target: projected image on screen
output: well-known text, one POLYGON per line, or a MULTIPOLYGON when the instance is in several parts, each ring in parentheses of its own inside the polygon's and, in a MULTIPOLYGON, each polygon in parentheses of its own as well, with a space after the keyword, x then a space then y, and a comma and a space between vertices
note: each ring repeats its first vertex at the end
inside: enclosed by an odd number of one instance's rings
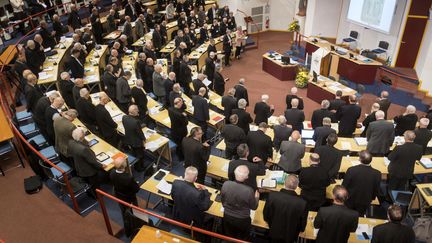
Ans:
POLYGON ((391 25, 396 5, 396 0, 351 0, 350 3, 347 17, 349 21, 362 25, 369 28, 388 33, 390 32, 391 25))

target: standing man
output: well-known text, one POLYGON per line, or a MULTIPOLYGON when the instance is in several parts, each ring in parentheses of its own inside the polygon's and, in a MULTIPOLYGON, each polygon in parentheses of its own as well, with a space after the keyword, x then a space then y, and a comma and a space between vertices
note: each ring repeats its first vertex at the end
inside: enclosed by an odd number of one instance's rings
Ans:
POLYGON ((414 132, 416 136, 414 143, 415 143, 422 146, 423 148, 423 154, 426 154, 427 146, 432 137, 432 131, 427 128, 428 127, 430 122, 428 118, 421 118, 419 122, 419 126, 414 132))
POLYGON ((302 98, 298 96, 297 95, 298 89, 296 87, 292 87, 289 94, 286 97, 286 101, 287 109, 291 109, 292 107, 292 102, 291 104, 292 99, 298 99, 299 103, 298 104, 298 109, 303 110, 304 106, 304 103, 302 98))
POLYGON ((394 204, 389 207, 387 211, 387 215, 389 222, 380 225, 374 226, 372 234, 372 243, 384 243, 401 242, 412 243, 416 242, 415 239, 415 234, 412 228, 408 226, 400 224, 403 219, 403 211, 401 206, 394 204))
POLYGON ((293 131, 291 127, 292 126, 287 126, 286 122, 286 118, 284 116, 280 116, 277 118, 278 124, 273 126, 274 133, 274 137, 273 141, 276 151, 279 151, 281 144, 284 141, 288 141, 293 131))
POLYGON ((227 31, 226 29, 226 33, 223 38, 223 47, 225 58, 225 64, 226 66, 230 66, 230 58, 233 46, 233 41, 231 37, 231 30, 228 29, 227 31))
POLYGON ((68 72, 62 72, 60 76, 59 86, 60 92, 65 101, 66 105, 70 108, 75 108, 75 102, 73 96, 73 92, 74 82, 71 80, 70 75, 68 72))
POLYGON ((333 180, 337 177, 340 167, 343 155, 342 151, 341 151, 334 147, 338 140, 337 134, 335 132, 328 135, 326 139, 326 145, 319 146, 315 147, 315 151, 314 152, 318 154, 320 158, 320 167, 326 171, 330 179, 333 180))
POLYGON ((153 92, 156 97, 157 95, 157 99, 159 103, 164 104, 165 98, 165 89, 164 84, 163 69, 161 64, 158 64, 154 65, 154 70, 152 79, 153 81, 153 92))
POLYGON ((33 74, 29 74, 27 77, 27 83, 24 89, 25 97, 25 98, 27 102, 27 111, 30 112, 34 112, 36 107, 36 105, 39 99, 43 97, 43 94, 39 87, 37 83, 38 81, 37 76, 33 74))
POLYGON ((96 111, 95 106, 92 102, 89 92, 86 88, 82 88, 80 91, 80 97, 77 101, 76 104, 76 108, 78 112, 80 119, 86 127, 94 133, 97 132, 98 128, 97 127, 97 123, 95 115, 96 111))
POLYGON ((245 99, 242 99, 238 100, 238 109, 234 109, 232 110, 232 114, 236 114, 238 117, 238 126, 243 129, 244 133, 247 135, 250 129, 249 124, 253 122, 253 121, 250 115, 246 110, 247 102, 245 99))
POLYGON ((291 108, 286 110, 285 113, 285 117, 287 121, 287 124, 292 126, 293 130, 301 131, 303 128, 303 123, 305 119, 304 111, 298 108, 299 102, 299 100, 295 98, 291 100, 291 108))
POLYGON ((171 137, 176 145, 176 152, 179 159, 180 162, 184 159, 184 155, 182 149, 182 141, 187 135, 187 130, 188 120, 187 115, 184 111, 183 106, 183 99, 179 97, 176 97, 173 102, 174 106, 172 106, 168 108, 168 112, 171 123, 171 137))
POLYGON ((209 107, 208 102, 204 97, 206 93, 207 90, 203 87, 202 86, 199 90, 198 95, 194 95, 192 98, 192 106, 194 107, 193 112, 193 117, 197 125, 198 125, 202 128, 204 140, 206 138, 207 128, 207 124, 210 119, 209 114, 209 107))
POLYGON ((330 242, 339 243, 343 243, 348 242, 350 232, 355 232, 357 228, 358 222, 358 213, 355 211, 348 208, 344 205, 345 202, 348 198, 348 193, 346 189, 342 186, 337 185, 333 190, 333 205, 331 206, 321 208, 318 212, 315 218, 314 223, 314 228, 319 229, 316 240, 316 243, 326 243, 330 242))
MULTIPOLYGON (((208 80, 212 81, 213 82, 214 81, 215 67, 216 69, 215 65, 214 60, 215 62, 215 52, 210 52, 208 57, 205 60, 205 67, 204 74, 207 76, 208 80)), ((212 83, 211 86, 213 87, 214 84, 212 83)))
POLYGON ((135 166, 135 169, 140 172, 145 170, 144 161, 144 155, 145 143, 146 139, 142 130, 140 120, 138 119, 139 113, 139 108, 135 105, 131 105, 128 110, 128 115, 124 115, 122 118, 122 123, 124 127, 125 133, 123 139, 123 144, 131 148, 133 154, 137 159, 138 161, 135 166))
POLYGON ((377 100, 377 102, 380 106, 380 110, 382 110, 385 114, 385 118, 383 119, 387 119, 387 116, 388 110, 391 104, 390 100, 388 99, 389 93, 386 91, 382 91, 380 96, 377 100))
POLYGON ((232 114, 232 110, 237 108, 237 101, 235 97, 235 92, 237 91, 233 88, 230 88, 228 91, 227 95, 222 97, 222 99, 221 104, 224 109, 225 122, 228 124, 230 122, 229 119, 232 114))
POLYGON ((81 19, 79 15, 78 10, 75 4, 71 4, 70 7, 71 11, 69 14, 67 24, 71 27, 73 31, 74 30, 81 28, 81 19))
POLYGON ((238 120, 238 116, 234 114, 230 116, 230 123, 225 125, 222 129, 221 134, 221 135, 224 139, 226 145, 225 152, 225 158, 230 160, 234 157, 237 157, 237 148, 241 143, 245 143, 246 141, 246 136, 244 132, 241 128, 237 126, 238 120))
POLYGON ((105 106, 106 105, 110 102, 110 100, 106 93, 100 93, 99 96, 99 103, 95 108, 95 113, 93 114, 96 118, 97 125, 102 136, 108 143, 115 147, 117 147, 119 142, 119 136, 117 132, 117 124, 112 118, 105 106))
POLYGON ((270 192, 263 211, 264 219, 268 224, 270 229, 269 235, 271 239, 271 242, 294 242, 298 239, 299 233, 304 231, 306 226, 308 214, 306 203, 295 191, 298 188, 299 181, 296 175, 288 175, 284 182, 285 187, 278 192, 270 192))
POLYGON ((257 157, 261 159, 265 164, 268 160, 272 160, 273 156, 273 146, 271 138, 266 134, 266 132, 269 127, 266 122, 261 122, 258 126, 258 130, 256 131, 250 131, 247 136, 247 143, 251 151, 248 159, 251 160, 255 157, 257 157))
POLYGON ((362 124, 364 128, 360 136, 363 137, 367 136, 366 135, 366 133, 370 123, 376 121, 376 115, 375 115, 378 110, 380 110, 380 107, 378 103, 373 103, 371 109, 371 113, 369 114, 365 114, 366 117, 365 118, 362 123, 362 124))
POLYGON ((69 141, 73 139, 72 134, 73 130, 77 127, 72 123, 76 118, 78 114, 76 110, 70 109, 62 113, 62 116, 58 116, 54 119, 53 124, 55 136, 55 149, 61 156, 65 157, 61 159, 67 159, 72 155, 68 151, 68 147, 69 141))
POLYGON ((315 129, 318 127, 320 127, 324 124, 322 124, 323 118, 327 117, 332 118, 334 117, 334 113, 329 110, 330 102, 327 100, 323 100, 321 103, 321 108, 316 110, 312 113, 311 122, 312 128, 315 129))
POLYGON ((336 134, 336 131, 332 128, 331 127, 331 118, 327 117, 324 117, 322 121, 322 126, 320 126, 314 129, 314 133, 312 138, 315 142, 315 148, 326 144, 326 140, 328 136, 332 133, 336 134))
POLYGON ((60 116, 61 109, 64 105, 64 101, 62 97, 56 97, 52 102, 50 106, 46 108, 44 115, 45 119, 46 131, 48 136, 47 140, 51 145, 54 144, 55 140, 55 135, 53 123, 54 119, 58 116, 60 116))
POLYGON ((102 84, 104 85, 104 89, 106 93, 111 99, 111 100, 116 101, 116 82, 121 72, 121 69, 119 69, 117 74, 114 73, 114 68, 111 64, 107 64, 109 65, 106 65, 105 70, 101 78, 102 84))
POLYGON ((395 135, 398 136, 402 136, 406 130, 414 130, 416 126, 418 119, 417 115, 415 114, 416 110, 416 108, 412 105, 408 105, 405 112, 401 115, 394 117, 394 123, 396 124, 395 131, 395 135))
POLYGON ((255 105, 254 111, 255 117, 255 124, 259 124, 262 122, 268 123, 268 119, 274 112, 274 106, 272 105, 268 105, 267 103, 269 99, 269 97, 267 94, 263 94, 261 97, 261 102, 257 102, 255 105))
POLYGON ((148 106, 147 108, 148 101, 147 96, 144 90, 143 85, 143 81, 142 79, 138 79, 135 83, 136 84, 131 90, 131 95, 133 103, 138 106, 139 112, 139 118, 142 123, 147 123, 148 125, 148 106))
POLYGON ((235 181, 225 181, 221 190, 221 200, 224 208, 223 225, 224 233, 229 236, 243 240, 249 240, 249 237, 251 225, 250 210, 255 210, 258 208, 259 198, 259 192, 244 184, 249 175, 249 171, 248 167, 244 165, 240 165, 234 170, 235 177, 235 181))
POLYGON ((215 69, 213 84, 214 84, 213 86, 215 91, 218 95, 223 96, 225 92, 225 84, 229 79, 227 78, 225 79, 220 72, 221 70, 221 66, 219 65, 217 65, 215 69))
MULTIPOLYGON (((14 17, 15 17, 15 21, 19 21, 26 18, 27 16, 27 15, 24 11, 24 1, 22 0, 10 0, 10 4, 12 5, 14 17)), ((23 22, 19 24, 19 28, 20 32, 24 35, 26 34, 25 27, 25 23, 23 22)))
POLYGON ((351 209, 356 210, 359 214, 361 216, 365 215, 367 209, 375 198, 380 195, 381 172, 371 167, 370 164, 372 160, 372 155, 368 151, 364 150, 359 153, 359 159, 361 164, 351 167, 347 171, 344 178, 342 185, 347 189, 349 193, 349 197, 345 204, 351 209))
POLYGON ((126 113, 128 110, 129 105, 131 100, 131 90, 128 81, 132 76, 132 73, 129 71, 125 71, 123 76, 117 79, 116 86, 116 95, 117 103, 119 107, 122 111, 126 113))
POLYGON ((234 86, 235 92, 235 97, 237 100, 238 101, 241 99, 245 99, 247 106, 249 105, 248 92, 245 86, 245 79, 243 78, 241 78, 238 84, 234 86))
POLYGON ((300 137, 300 133, 297 131, 293 131, 291 134, 291 140, 283 141, 281 144, 279 152, 281 155, 278 165, 287 173, 298 174, 302 166, 301 161, 305 154, 305 145, 299 142, 300 137))
POLYGON ((207 170, 207 162, 209 158, 210 154, 210 145, 206 142, 202 143, 203 130, 199 127, 195 127, 191 129, 190 136, 183 138, 182 143, 183 152, 185 157, 184 166, 186 167, 193 166, 198 169, 198 173, 197 182, 204 185, 204 182, 207 170))
POLYGON ((330 105, 329 110, 334 111, 336 111, 341 107, 347 104, 345 100, 342 100, 342 94, 343 94, 341 90, 337 90, 335 95, 335 99, 334 99, 330 101, 330 105))
POLYGON ((352 137, 357 125, 357 121, 361 114, 361 107, 356 104, 356 97, 355 95, 351 95, 350 97, 349 95, 349 103, 350 104, 342 106, 338 111, 337 110, 336 117, 339 121, 339 131, 338 135, 341 137, 352 137))
POLYGON ((70 59, 67 65, 72 77, 76 79, 77 78, 83 78, 84 76, 84 67, 80 60, 80 54, 82 52, 78 49, 74 48, 73 50, 72 48, 72 54, 70 59))
POLYGON ((395 136, 395 132, 394 128, 393 123, 384 120, 385 115, 383 111, 380 110, 375 113, 376 121, 370 123, 367 130, 366 134, 368 143, 367 146, 367 150, 374 156, 384 156, 388 154, 393 143, 395 136))

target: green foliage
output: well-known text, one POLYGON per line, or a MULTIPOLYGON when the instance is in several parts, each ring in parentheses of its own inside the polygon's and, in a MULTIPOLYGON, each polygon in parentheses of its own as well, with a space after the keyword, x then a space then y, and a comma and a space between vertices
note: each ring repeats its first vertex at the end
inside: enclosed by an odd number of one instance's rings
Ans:
POLYGON ((295 86, 299 88, 303 88, 307 87, 308 82, 309 78, 309 72, 306 68, 302 67, 300 67, 298 72, 296 76, 295 82, 295 86))

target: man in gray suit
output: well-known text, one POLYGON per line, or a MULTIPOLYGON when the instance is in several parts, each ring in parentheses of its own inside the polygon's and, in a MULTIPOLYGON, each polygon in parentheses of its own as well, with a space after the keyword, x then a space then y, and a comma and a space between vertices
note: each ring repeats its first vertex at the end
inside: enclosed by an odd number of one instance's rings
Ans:
POLYGON ((366 132, 367 140, 368 142, 367 146, 367 150, 374 156, 384 156, 389 152, 390 148, 393 143, 395 136, 395 132, 394 127, 392 123, 385 120, 384 121, 385 113, 380 110, 375 113, 376 121, 370 123, 366 132))
POLYGON ((304 156, 305 152, 305 145, 299 142, 300 137, 300 133, 296 130, 292 132, 290 141, 284 141, 281 143, 280 150, 281 157, 278 164, 282 169, 288 173, 293 173, 298 174, 301 167, 301 161, 304 156))
POLYGON ((132 77, 132 73, 129 71, 125 71, 123 76, 118 79, 116 83, 116 98, 118 103, 117 104, 122 111, 126 113, 128 112, 129 105, 131 100, 131 89, 128 83, 128 80, 132 77))
POLYGON ((154 67, 154 70, 152 78, 153 82, 153 92, 156 97, 157 95, 157 99, 159 103, 165 104, 165 95, 166 95, 164 83, 165 79, 162 72, 163 72, 162 65, 158 64, 157 63, 154 67))
POLYGON ((72 122, 74 121, 78 114, 76 110, 75 109, 71 109, 62 113, 62 116, 59 116, 54 119, 53 124, 55 136, 55 147, 56 151, 60 153, 60 155, 65 157, 67 158, 71 156, 68 152, 68 144, 71 139, 72 141, 72 132, 76 127, 72 122))

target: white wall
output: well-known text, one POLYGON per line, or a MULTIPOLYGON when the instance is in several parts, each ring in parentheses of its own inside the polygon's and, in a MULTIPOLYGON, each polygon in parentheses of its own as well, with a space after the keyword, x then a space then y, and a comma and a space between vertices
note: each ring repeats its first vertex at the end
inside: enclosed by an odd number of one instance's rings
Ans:
POLYGON ((387 41, 389 44, 389 49, 388 53, 394 62, 395 60, 396 52, 398 48, 399 39, 401 38, 401 33, 403 30, 404 22, 405 18, 404 17, 407 13, 409 6, 409 0, 398 0, 397 2, 396 11, 393 20, 392 26, 389 34, 382 33, 375 30, 369 29, 354 23, 350 22, 346 18, 349 6, 349 0, 343 0, 343 4, 341 14, 337 38, 337 43, 341 43, 343 38, 347 38, 351 30, 356 30, 359 34, 358 44, 357 48, 362 49, 373 49, 377 48, 379 41, 387 41))
POLYGON ((308 36, 321 36, 325 37, 336 38, 338 34, 338 28, 341 16, 342 4, 343 0, 323 0, 319 1, 308 1, 307 14, 306 12, 305 35, 308 36))
POLYGON ((421 47, 417 58, 417 62, 415 67, 418 76, 421 81, 421 85, 420 89, 428 91, 429 95, 432 95, 432 20, 429 19, 426 27, 421 47))

